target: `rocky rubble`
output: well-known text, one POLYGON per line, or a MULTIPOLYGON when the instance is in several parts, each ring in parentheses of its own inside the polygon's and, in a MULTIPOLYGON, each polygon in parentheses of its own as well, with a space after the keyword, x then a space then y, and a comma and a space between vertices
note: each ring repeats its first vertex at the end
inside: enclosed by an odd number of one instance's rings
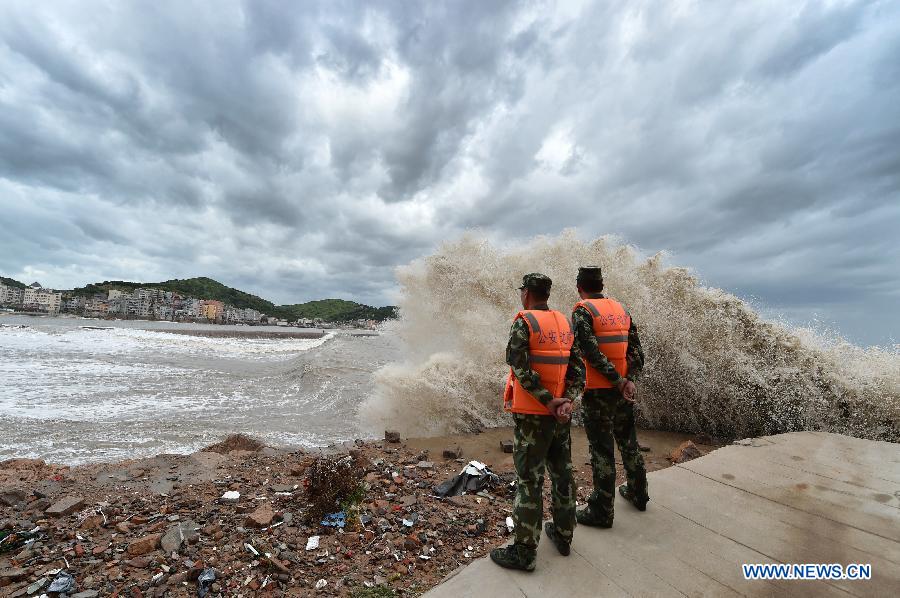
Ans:
MULTIPOLYGON (((455 443, 433 454, 412 448, 392 436, 384 442, 357 442, 326 454, 272 449, 246 437, 233 437, 193 455, 168 455, 114 464, 60 467, 31 459, 0 462, 0 596, 39 596, 72 577, 67 596, 175 597, 180 596, 415 596, 436 584, 448 573, 508 541, 513 475, 510 455, 483 459, 501 479, 496 486, 478 494, 439 499, 431 493, 434 486, 458 474, 468 461, 455 443), (323 458, 353 458, 361 490, 346 511, 346 526, 340 516, 326 526, 311 516, 315 502, 306 489, 322 482, 309 478, 323 458)), ((590 490, 590 470, 576 457, 580 501, 590 490)), ((548 484, 544 509, 550 504, 548 484)))
POLYGON ((196 596, 201 586, 208 585, 208 596, 245 596, 366 595, 380 585, 380 595, 417 594, 440 581, 448 573, 507 540, 505 520, 512 509, 507 494, 511 474, 494 492, 442 500, 431 496, 432 485, 460 472, 463 459, 438 459, 406 449, 402 444, 360 443, 348 449, 365 466, 360 473, 364 491, 356 517, 343 528, 327 527, 307 518, 306 474, 317 456, 301 452, 238 449, 210 458, 208 450, 189 457, 170 456, 109 466, 58 468, 35 462, 0 464, 0 495, 3 499, 0 521, 0 596, 40 596, 60 575, 71 574, 75 586, 68 596, 196 596), (16 540, 14 532, 33 532, 30 541, 16 540), (215 575, 212 583, 197 583, 202 574, 215 575), (220 499, 227 492, 241 494, 237 500, 220 499), (317 547, 308 550, 310 537, 319 536, 317 547), (196 462, 206 462, 206 469, 198 474, 196 462))

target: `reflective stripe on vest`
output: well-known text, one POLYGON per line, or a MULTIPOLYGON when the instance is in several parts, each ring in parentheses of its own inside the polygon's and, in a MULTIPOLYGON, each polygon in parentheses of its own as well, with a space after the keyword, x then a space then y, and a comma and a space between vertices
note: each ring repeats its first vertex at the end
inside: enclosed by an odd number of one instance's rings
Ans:
MULTIPOLYGON (((540 377, 539 383, 555 397, 560 397, 565 389, 565 377, 574 337, 568 321, 562 313, 554 310, 528 310, 517 313, 516 319, 523 318, 529 329, 529 365, 540 377)), ((507 411, 526 414, 551 415, 549 410, 520 384, 510 369, 504 394, 504 407, 507 411)))
MULTIPOLYGON (((617 301, 607 298, 600 299, 586 299, 576 304, 575 308, 583 306, 591 313, 593 321, 593 330, 599 349, 613 365, 620 376, 627 376, 627 362, 626 357, 628 345, 628 333, 630 329, 631 319, 624 307, 617 301)), ((586 382, 585 389, 610 388, 614 386, 607 378, 593 367, 585 360, 586 372, 586 382)))

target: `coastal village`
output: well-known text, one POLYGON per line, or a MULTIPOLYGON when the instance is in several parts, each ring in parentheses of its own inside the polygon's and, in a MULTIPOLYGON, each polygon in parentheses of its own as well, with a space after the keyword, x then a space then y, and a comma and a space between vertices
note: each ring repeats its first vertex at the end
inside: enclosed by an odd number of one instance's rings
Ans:
POLYGON ((0 282, 0 308, 26 313, 54 315, 67 314, 104 319, 129 319, 243 325, 267 325, 326 328, 347 327, 374 329, 377 323, 373 320, 361 319, 348 322, 332 322, 320 319, 302 318, 291 321, 262 313, 254 309, 236 307, 215 299, 202 299, 156 288, 138 288, 129 293, 121 290, 113 289, 89 296, 45 288, 36 282, 24 288, 17 287, 0 282))

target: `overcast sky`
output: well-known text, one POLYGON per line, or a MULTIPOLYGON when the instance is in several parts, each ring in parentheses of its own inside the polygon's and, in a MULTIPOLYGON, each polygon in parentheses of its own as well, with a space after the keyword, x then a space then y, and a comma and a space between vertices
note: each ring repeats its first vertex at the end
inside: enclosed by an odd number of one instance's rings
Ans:
POLYGON ((157 280, 204 275, 281 303, 335 296, 383 305, 395 297, 393 269, 474 227, 503 242, 575 226, 585 239, 613 232, 648 252, 670 250, 673 262, 693 267, 702 278, 801 323, 817 316, 859 343, 886 343, 900 336, 900 3, 894 2, 468 2, 84 2, 10 1, 0 3, 0 274, 63 289, 103 279, 157 280))

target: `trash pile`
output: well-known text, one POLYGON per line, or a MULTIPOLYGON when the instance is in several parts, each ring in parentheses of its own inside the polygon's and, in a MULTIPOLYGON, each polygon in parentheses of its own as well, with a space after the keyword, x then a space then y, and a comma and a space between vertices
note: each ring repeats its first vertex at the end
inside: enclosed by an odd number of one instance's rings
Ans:
MULTIPOLYGON (((393 437, 383 441, 360 441, 314 453, 273 449, 245 437, 233 437, 191 455, 165 455, 120 463, 87 465, 72 468, 24 459, 0 462, 0 596, 136 597, 305 596, 417 596, 456 569, 509 540, 515 478, 511 456, 497 450, 490 464, 463 458, 463 450, 454 444, 433 457, 424 450, 414 450, 393 437)), ((583 456, 574 463, 581 501, 590 490, 590 471, 583 456)), ((545 512, 549 517, 549 483, 545 489, 545 512)), ((660 456, 657 468, 670 463, 660 456)))
POLYGON ((417 594, 439 582, 447 574, 508 540, 511 505, 508 494, 513 472, 497 475, 481 462, 449 458, 431 462, 428 454, 385 443, 360 441, 333 454, 311 454, 270 449, 201 452, 188 456, 168 455, 120 464, 57 469, 34 463, 23 469, 14 462, 0 463, 0 596, 66 595, 70 597, 117 596, 255 596, 354 595, 381 587, 381 596, 417 594))

